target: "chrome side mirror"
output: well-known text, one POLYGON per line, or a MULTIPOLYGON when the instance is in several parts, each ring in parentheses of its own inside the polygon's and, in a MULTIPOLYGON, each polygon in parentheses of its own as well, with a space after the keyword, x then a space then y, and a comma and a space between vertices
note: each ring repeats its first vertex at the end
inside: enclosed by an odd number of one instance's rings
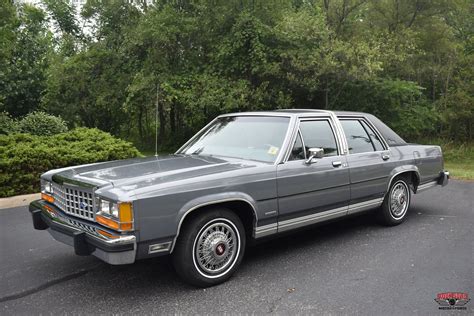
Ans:
POLYGON ((309 156, 309 157, 305 162, 306 164, 310 164, 316 161, 314 161, 315 158, 319 159, 324 157, 324 150, 323 148, 315 147, 316 148, 311 148, 308 150, 309 156))

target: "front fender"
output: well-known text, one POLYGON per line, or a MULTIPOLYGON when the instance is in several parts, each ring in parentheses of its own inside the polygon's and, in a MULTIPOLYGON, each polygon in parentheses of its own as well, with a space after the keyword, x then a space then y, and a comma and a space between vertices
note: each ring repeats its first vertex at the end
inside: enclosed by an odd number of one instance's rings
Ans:
MULTIPOLYGON (((245 202, 249 204, 253 210, 255 218, 255 223, 258 219, 257 214, 257 205, 254 199, 249 195, 245 193, 241 192, 226 192, 222 193, 218 193, 199 197, 192 200, 183 205, 178 212, 177 219, 178 227, 177 225, 176 231, 175 242, 178 237, 183 222, 187 215, 196 210, 198 210, 202 207, 222 203, 236 201, 241 201, 245 202)), ((173 241, 173 249, 175 243, 173 241)))

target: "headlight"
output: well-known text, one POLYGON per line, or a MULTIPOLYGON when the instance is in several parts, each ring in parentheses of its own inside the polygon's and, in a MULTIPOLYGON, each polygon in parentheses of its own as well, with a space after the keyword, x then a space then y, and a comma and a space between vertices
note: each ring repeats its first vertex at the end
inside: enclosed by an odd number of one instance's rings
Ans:
POLYGON ((53 192, 53 187, 51 183, 51 182, 45 180, 41 180, 41 192, 43 193, 52 194, 53 192))
POLYGON ((98 214, 99 213, 118 219, 119 217, 118 203, 111 202, 106 200, 100 199, 99 210, 98 214))
POLYGON ((41 198, 46 201, 50 203, 54 203, 53 190, 53 188, 51 182, 45 180, 41 180, 41 198))
POLYGON ((100 198, 97 198, 97 206, 96 221, 101 224, 115 230, 122 231, 129 231, 133 229, 133 211, 131 202, 114 202, 100 198))

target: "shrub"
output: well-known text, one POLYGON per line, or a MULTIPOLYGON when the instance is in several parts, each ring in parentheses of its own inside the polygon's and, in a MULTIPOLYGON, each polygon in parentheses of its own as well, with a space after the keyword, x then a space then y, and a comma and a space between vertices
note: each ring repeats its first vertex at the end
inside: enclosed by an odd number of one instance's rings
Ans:
POLYGON ((109 134, 96 129, 78 128, 68 132, 51 136, 39 136, 27 134, 0 135, 0 197, 4 197, 19 194, 33 193, 39 191, 39 176, 47 170, 68 166, 135 157, 140 155, 137 149, 130 143, 113 137, 109 134))
POLYGON ((19 129, 18 122, 14 119, 6 112, 0 112, 0 135, 6 135, 14 133, 19 131, 19 129))
POLYGON ((51 115, 44 112, 39 111, 27 114, 23 119, 19 121, 19 127, 20 131, 24 133, 28 133, 33 135, 48 136, 57 134, 65 132, 68 130, 67 126, 65 122, 62 118, 51 115))

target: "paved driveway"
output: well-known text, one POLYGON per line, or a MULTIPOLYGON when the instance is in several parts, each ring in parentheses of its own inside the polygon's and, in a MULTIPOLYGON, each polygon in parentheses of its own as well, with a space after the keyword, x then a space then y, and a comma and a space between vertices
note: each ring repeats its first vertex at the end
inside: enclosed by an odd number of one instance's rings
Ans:
MULTIPOLYGON (((150 259, 127 266, 110 266, 92 257, 76 257, 72 249, 53 240, 46 231, 34 231, 26 207, 0 210, 0 314, 127 313, 165 314, 176 313, 287 313, 292 312, 326 314, 451 314, 447 311, 440 311, 434 299, 439 292, 459 291, 474 295, 473 252, 474 202, 474 182, 453 181, 446 187, 432 189, 414 197, 412 207, 404 224, 390 228, 380 227, 374 222, 372 213, 314 228, 264 243, 249 249, 240 269, 229 282, 212 288, 204 289, 193 288, 179 281, 166 258, 150 259)), ((474 300, 467 304, 468 310, 460 312, 467 315, 474 310, 474 300)))

